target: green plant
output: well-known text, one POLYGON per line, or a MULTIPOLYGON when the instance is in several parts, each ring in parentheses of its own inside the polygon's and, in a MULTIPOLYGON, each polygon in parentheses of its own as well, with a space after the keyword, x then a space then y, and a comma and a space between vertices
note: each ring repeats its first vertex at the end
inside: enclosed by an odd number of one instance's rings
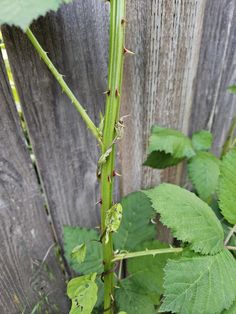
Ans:
MULTIPOLYGON (((122 86, 123 66, 124 55, 131 52, 124 46, 125 21, 125 0, 110 0, 110 44, 108 86, 106 94, 106 109, 98 127, 92 121, 46 53, 40 45, 28 26, 31 20, 50 9, 56 9, 63 1, 57 0, 43 1, 37 6, 33 6, 33 0, 25 0, 19 10, 18 15, 11 14, 10 7, 6 5, 0 15, 0 22, 21 26, 44 62, 60 85, 63 91, 69 98, 100 145, 101 155, 98 161, 97 175, 101 186, 101 223, 100 232, 92 229, 64 227, 65 256, 71 267, 81 275, 70 280, 67 287, 67 293, 72 303, 70 314, 110 313, 119 312, 121 314, 170 312, 179 313, 234 313, 236 305, 236 262, 230 251, 236 250, 234 235, 236 220, 235 204, 236 172, 236 154, 234 134, 235 123, 232 124, 227 141, 222 152, 223 160, 219 159, 209 152, 212 144, 212 135, 206 131, 195 132, 191 139, 176 130, 154 126, 151 133, 148 157, 144 165, 162 169, 187 160, 189 177, 199 197, 184 189, 172 184, 162 184, 152 189, 133 193, 123 198, 120 203, 113 204, 113 183, 115 175, 115 145, 122 137, 124 129, 123 119, 120 115, 120 102, 122 86), (162 223, 169 227, 179 242, 179 247, 172 247, 155 239, 156 235, 155 217, 157 212, 160 216, 162 223), (213 211, 213 203, 217 192, 219 200, 213 211)), ((39 302, 32 311, 36 312, 42 306, 39 302)))

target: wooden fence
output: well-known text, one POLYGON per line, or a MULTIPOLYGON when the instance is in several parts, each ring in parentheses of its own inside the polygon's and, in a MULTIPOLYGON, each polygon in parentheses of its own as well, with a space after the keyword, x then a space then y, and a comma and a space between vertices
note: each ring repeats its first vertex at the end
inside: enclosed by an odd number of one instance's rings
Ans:
MULTIPOLYGON (((37 175, 30 159, 9 85, 3 61, 0 56, 0 222, 0 314, 30 313, 44 291, 48 293, 50 302, 57 305, 60 310, 50 309, 49 313, 67 313, 68 305, 65 295, 64 275, 52 246, 56 241, 63 247, 62 229, 64 225, 96 226, 99 221, 99 209, 95 204, 100 196, 96 174, 96 167, 99 151, 79 115, 63 93, 24 35, 18 28, 3 26, 2 31, 33 149, 41 184, 39 187, 37 175), (46 213, 45 204, 50 212, 46 213), (40 266, 45 258, 45 265, 40 266)), ((154 185, 161 181, 179 182, 183 174, 181 167, 161 172, 142 167, 145 158, 148 137, 151 125, 155 123, 183 130, 186 134, 204 128, 212 131, 215 136, 214 149, 218 154, 236 109, 236 99, 226 91, 227 86, 236 82, 236 4, 234 0, 127 0, 127 27, 126 46, 136 53, 134 57, 127 57, 125 64, 122 103, 122 114, 131 114, 126 121, 125 137, 119 145, 118 168, 123 176, 116 189, 117 198, 141 187, 154 185)), ((108 54, 109 5, 99 0, 78 0, 63 7, 56 13, 51 13, 32 24, 33 31, 74 92, 95 122, 99 123, 99 110, 103 111, 105 99, 103 93, 106 89, 108 54)))

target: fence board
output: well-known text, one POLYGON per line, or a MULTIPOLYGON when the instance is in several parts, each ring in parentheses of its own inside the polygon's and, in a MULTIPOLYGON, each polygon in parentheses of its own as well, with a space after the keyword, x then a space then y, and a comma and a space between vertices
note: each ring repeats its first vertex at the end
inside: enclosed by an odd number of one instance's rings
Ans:
MULTIPOLYGON (((126 121, 126 135, 120 144, 119 161, 122 173, 121 190, 123 194, 164 181, 178 182, 181 177, 181 167, 162 172, 141 166, 145 159, 148 136, 153 123, 180 129, 186 133, 202 128, 210 128, 216 136, 215 150, 218 151, 235 108, 233 96, 226 96, 225 89, 227 85, 235 80, 235 65, 233 60, 235 43, 235 2, 231 0, 192 0, 188 1, 182 0, 171 1, 161 0, 129 0, 127 4, 127 47, 137 53, 134 57, 127 57, 125 64, 122 113, 131 115, 126 121)), ((94 205, 99 195, 95 172, 98 153, 94 141, 73 107, 61 92, 57 84, 40 60, 23 34, 18 29, 6 27, 3 32, 22 104, 43 185, 59 240, 62 240, 62 228, 63 224, 90 226, 98 223, 99 214, 94 205)), ((96 0, 78 0, 55 13, 36 21, 32 28, 40 42, 48 52, 52 60, 66 77, 67 81, 78 98, 84 104, 92 118, 98 125, 98 111, 102 109, 105 101, 102 93, 106 88, 107 71, 108 25, 108 5, 96 0)))
POLYGON ((50 313, 66 313, 67 306, 65 296, 65 288, 63 276, 53 253, 53 248, 50 252, 41 268, 37 263, 42 262, 48 249, 54 242, 51 230, 47 221, 46 214, 44 207, 44 202, 40 192, 35 173, 22 134, 17 115, 16 109, 14 105, 1 54, 0 55, 0 144, 0 219, 1 223, 0 234, 0 314, 9 314, 30 313, 33 308, 41 298, 44 293, 49 295, 50 304, 57 304, 61 310, 55 311, 51 309, 50 313), (46 265, 49 269, 46 271, 46 265))
POLYGON ((204 24, 202 37, 198 70, 195 82, 194 96, 192 108, 192 115, 190 121, 190 131, 192 132, 202 128, 210 129, 214 134, 215 138, 214 151, 219 154, 222 146, 225 140, 226 134, 233 117, 236 113, 236 96, 229 93, 226 90, 229 85, 235 84, 236 80, 236 2, 233 0, 221 0, 223 1, 208 0, 204 20, 204 24))
POLYGON ((123 178, 121 190, 125 193, 136 190, 143 186, 149 186, 157 184, 159 180, 177 182, 180 178, 176 168, 165 171, 154 170, 141 166, 146 156, 146 149, 151 126, 155 123, 164 126, 176 128, 187 132, 189 113, 191 109, 191 93, 195 75, 200 43, 202 23, 205 5, 205 1, 170 1, 160 0, 138 1, 132 0, 127 3, 128 24, 127 29, 127 44, 130 49, 136 52, 135 56, 126 60, 125 69, 125 77, 123 97, 123 110, 125 114, 130 113, 132 117, 128 120, 126 136, 121 145, 121 158, 123 178))
MULTIPOLYGON (((96 176, 97 161, 99 156, 98 149, 94 140, 77 112, 66 96, 62 94, 58 84, 41 61, 28 40, 19 30, 6 27, 3 33, 13 70, 29 132, 48 203, 59 239, 61 242, 63 225, 96 226, 99 222, 99 209, 95 205, 99 197, 98 184, 96 176)), ((94 0, 78 1, 61 8, 57 14, 48 14, 46 18, 41 18, 31 27, 40 42, 60 71, 65 75, 65 79, 80 101, 84 105, 92 119, 98 126, 99 120, 99 111, 103 109, 105 100, 103 93, 106 89, 108 50, 108 5, 101 1, 94 0)))

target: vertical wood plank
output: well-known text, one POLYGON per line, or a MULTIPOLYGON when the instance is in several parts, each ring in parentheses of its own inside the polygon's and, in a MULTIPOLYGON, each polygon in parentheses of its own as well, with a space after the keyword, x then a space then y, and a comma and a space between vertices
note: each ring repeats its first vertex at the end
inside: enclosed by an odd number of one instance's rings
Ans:
POLYGON ((5 69, 3 60, 0 53, 0 160, 0 219, 1 223, 0 234, 0 314, 9 314, 30 313, 33 308, 41 299, 44 294, 49 296, 50 305, 57 304, 58 310, 52 308, 47 306, 50 313, 65 313, 68 309, 65 294, 65 287, 64 278, 53 253, 53 248, 46 254, 48 250, 54 242, 51 230, 48 223, 44 206, 44 201, 41 195, 32 163, 23 138, 5 69), (45 263, 41 263, 45 257, 45 263))
MULTIPOLYGON (((63 225, 95 226, 99 224, 99 208, 95 205, 100 196, 96 174, 97 162, 99 155, 97 144, 90 134, 76 110, 60 89, 57 83, 46 67, 41 61, 28 40, 18 29, 6 27, 3 31, 4 38, 18 89, 33 148, 37 159, 37 164, 50 210, 59 240, 61 243, 63 225)), ((108 5, 101 1, 93 0, 78 1, 63 7, 56 14, 48 14, 46 18, 41 18, 32 26, 32 30, 59 70, 64 75, 67 83, 86 109, 92 120, 99 124, 99 113, 104 107, 105 97, 103 93, 106 89, 108 53, 108 5)))
POLYGON ((191 119, 190 120, 190 132, 204 128, 212 131, 215 137, 214 151, 219 154, 226 137, 227 132, 233 117, 236 115, 236 96, 229 93, 226 90, 229 85, 235 84, 236 80, 236 2, 233 0, 224 0, 220 1, 208 0, 206 7, 200 53, 197 75, 196 75, 191 119))
POLYGON ((199 1, 195 0, 187 1, 178 0, 174 1, 157 0, 151 1, 138 1, 132 0, 128 2, 127 15, 128 20, 127 33, 127 46, 137 54, 133 57, 126 60, 123 100, 123 110, 125 114, 130 113, 131 117, 127 124, 125 137, 121 145, 121 160, 123 177, 122 186, 122 192, 126 194, 143 186, 147 187, 156 184, 162 180, 167 181, 178 182, 180 176, 176 168, 162 172, 141 166, 146 156, 146 149, 151 126, 155 123, 164 126, 176 128, 186 132, 188 128, 188 122, 191 106, 192 88, 197 67, 198 55, 205 4, 205 1, 199 1))

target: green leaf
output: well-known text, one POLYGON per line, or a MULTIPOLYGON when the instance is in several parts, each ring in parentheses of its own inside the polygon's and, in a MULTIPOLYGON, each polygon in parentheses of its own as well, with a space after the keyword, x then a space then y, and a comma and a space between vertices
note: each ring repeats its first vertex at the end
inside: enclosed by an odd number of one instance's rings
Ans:
POLYGON ((236 85, 232 85, 228 87, 227 90, 231 93, 236 94, 236 85))
POLYGON ((196 252, 199 252, 203 254, 215 254, 223 249, 223 243, 224 235, 222 227, 216 216, 208 205, 196 196, 195 194, 188 191, 175 185, 169 184, 162 184, 153 189, 145 191, 144 192, 151 200, 154 208, 161 216, 161 222, 172 229, 173 235, 182 241, 190 243, 190 248, 196 252))
POLYGON ((223 159, 220 169, 219 188, 219 205, 222 213, 226 220, 232 224, 236 224, 236 149, 232 149, 223 159))
POLYGON ((197 255, 191 258, 187 258, 183 257, 178 260, 169 260, 165 268, 165 273, 164 286, 165 290, 164 297, 164 301, 159 311, 162 312, 172 312, 182 314, 212 314, 219 313, 223 310, 229 308, 235 299, 236 295, 236 262, 231 254, 228 250, 224 250, 217 254, 212 256, 201 256, 197 255))
POLYGON ((98 242, 99 238, 98 234, 95 230, 76 227, 72 227, 64 226, 64 247, 65 255, 66 259, 70 265, 75 271, 79 273, 86 274, 93 272, 102 272, 103 267, 102 266, 102 246, 100 242, 98 242), (80 264, 74 259, 72 258, 71 254, 74 248, 86 242, 86 256, 84 261, 80 264))
POLYGON ((80 263, 84 262, 86 255, 86 246, 83 242, 83 244, 81 244, 77 246, 72 250, 71 254, 71 258, 76 260, 75 261, 79 264, 82 264, 80 263))
POLYGON ((67 286, 67 294, 70 299, 71 299, 72 303, 70 314, 77 314, 81 313, 86 314, 91 314, 92 311, 95 305, 97 300, 97 296, 98 288, 95 282, 96 277, 96 273, 92 274, 78 277, 71 280, 69 282, 67 286))
POLYGON ((210 198, 215 191, 218 185, 218 180, 220 172, 220 161, 212 154, 208 152, 203 152, 199 151, 194 157, 189 160, 188 165, 188 175, 200 198, 206 201, 210 198))
MULTIPOLYGON (((163 285, 164 271, 163 269, 166 265, 167 259, 172 258, 176 255, 174 254, 159 254, 161 255, 140 257, 129 259, 127 260, 128 272, 130 275, 134 275, 133 278, 134 283, 138 285, 143 287, 144 290, 152 292, 160 295, 163 294, 163 285)), ((145 242, 135 248, 136 250, 155 249, 161 248, 165 248, 169 247, 169 245, 162 243, 157 240, 145 242)))
POLYGON ((201 130, 194 133, 193 132, 192 138, 192 142, 193 148, 197 151, 208 150, 211 148, 213 139, 212 133, 208 131, 204 130, 201 130))
POLYGON ((30 25, 32 21, 42 15, 45 15, 47 12, 52 10, 55 11, 64 3, 68 3, 72 0, 41 0, 36 2, 35 0, 0 0, 0 8, 1 6, 0 15, 0 25, 5 24, 13 25, 21 27, 24 30, 30 25))
POLYGON ((236 312, 236 300, 235 300, 232 305, 229 309, 223 311, 222 314, 235 314, 236 312))
POLYGON ((115 249, 124 250, 133 250, 138 245, 144 241, 153 240, 156 236, 156 228, 150 221, 155 215, 155 213, 148 198, 144 193, 140 192, 136 192, 130 194, 122 199, 121 203, 123 210, 123 216, 119 230, 113 236, 114 241, 115 249))
POLYGON ((172 129, 166 128, 162 128, 158 126, 152 127, 148 150, 149 156, 144 164, 150 166, 154 168, 162 169, 171 166, 175 165, 181 161, 185 158, 189 158, 195 155, 191 142, 189 138, 179 131, 172 129), (156 162, 154 161, 156 157, 156 162))
POLYGON ((168 167, 177 165, 179 163, 185 159, 183 158, 175 158, 170 154, 163 151, 152 151, 148 156, 146 160, 143 164, 143 165, 158 169, 164 169, 168 167))
POLYGON ((129 314, 136 314, 140 313, 145 314, 156 314, 155 305, 159 300, 155 303, 152 300, 152 295, 148 295, 148 293, 141 287, 136 284, 132 279, 132 277, 128 277, 128 278, 122 280, 120 284, 120 287, 115 290, 115 297, 117 305, 120 311, 124 311, 128 313, 129 314))

